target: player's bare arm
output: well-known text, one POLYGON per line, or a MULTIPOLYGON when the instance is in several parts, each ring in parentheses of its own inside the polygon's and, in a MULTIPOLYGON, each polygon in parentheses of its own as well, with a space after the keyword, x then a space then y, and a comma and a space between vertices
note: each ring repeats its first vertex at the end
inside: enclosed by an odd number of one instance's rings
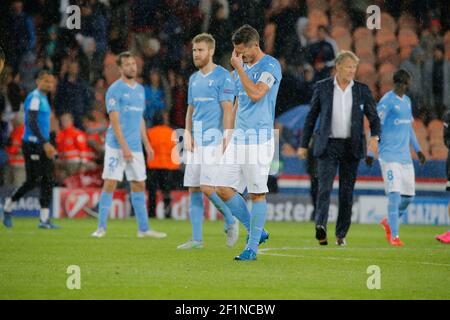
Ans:
POLYGON ((224 139, 224 151, 231 138, 232 132, 233 127, 234 129, 234 123, 235 115, 234 106, 232 102, 230 101, 224 101, 220 103, 223 110, 223 117, 224 139))
POLYGON ((192 105, 188 105, 188 109, 187 110, 185 128, 184 137, 183 142, 184 140, 184 149, 187 151, 193 151, 194 147, 194 142, 192 136, 192 129, 193 125, 192 122, 192 118, 193 112, 194 110, 192 105))
POLYGON ((254 102, 258 101, 263 98, 270 89, 268 85, 262 82, 255 83, 251 80, 249 78, 245 72, 243 65, 242 54, 238 54, 234 49, 231 58, 231 64, 234 68, 238 74, 242 84, 249 98, 254 102))
POLYGON ((113 111, 109 113, 111 124, 112 127, 115 135, 121 147, 123 154, 124 158, 127 162, 131 162, 133 157, 128 145, 123 134, 122 130, 120 126, 119 116, 119 112, 117 111, 113 111))
POLYGON ((142 141, 144 145, 145 150, 147 154, 147 158, 148 160, 152 160, 154 156, 154 152, 149 141, 146 131, 146 127, 144 119, 142 119, 141 122, 141 133, 142 141))

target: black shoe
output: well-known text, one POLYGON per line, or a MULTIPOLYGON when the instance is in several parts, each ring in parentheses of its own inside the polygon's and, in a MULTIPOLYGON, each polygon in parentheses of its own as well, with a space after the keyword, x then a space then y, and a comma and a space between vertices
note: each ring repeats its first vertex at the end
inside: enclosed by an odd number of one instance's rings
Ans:
POLYGON ((337 238, 336 241, 336 245, 341 246, 346 246, 346 242, 345 238, 337 238))
POLYGON ((328 245, 327 236, 326 230, 324 226, 318 225, 316 227, 316 238, 319 242, 320 245, 328 245))

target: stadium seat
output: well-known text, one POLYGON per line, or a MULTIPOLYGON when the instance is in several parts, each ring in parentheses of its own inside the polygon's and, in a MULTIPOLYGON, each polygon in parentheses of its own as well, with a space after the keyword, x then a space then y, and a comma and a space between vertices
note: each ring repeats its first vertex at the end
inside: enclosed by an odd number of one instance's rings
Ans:
POLYGON ((403 61, 409 59, 410 56, 412 51, 412 47, 404 47, 400 49, 400 60, 403 61))
POLYGON ((443 129, 443 122, 440 120, 435 119, 435 120, 430 121, 430 122, 428 125, 427 130, 430 136, 437 132, 438 133, 442 135, 443 129))
POLYGON ((120 73, 119 68, 116 63, 117 57, 118 56, 111 53, 107 53, 105 57, 104 62, 103 73, 108 87, 110 85, 120 77, 120 73))
POLYGON ((418 45, 419 44, 419 40, 416 33, 413 30, 409 29, 401 28, 398 35, 398 40, 400 48, 409 47, 414 47, 418 45))
POLYGON ((448 30, 445 34, 443 40, 444 40, 444 44, 450 44, 450 30, 448 30))
POLYGON ((379 63, 384 63, 388 62, 394 65, 398 65, 400 61, 399 56, 397 52, 397 50, 390 46, 382 46, 378 48, 377 58, 379 63))
POLYGON ((398 25, 402 27, 400 28, 405 28, 410 29, 416 32, 418 27, 417 24, 416 20, 414 17, 407 13, 403 13, 398 20, 398 25))
POLYGON ((448 153, 448 149, 444 146, 445 147, 435 147, 431 149, 431 158, 434 160, 445 160, 447 157, 448 153))
POLYGON ((329 21, 325 11, 315 9, 311 11, 310 11, 308 15, 309 24, 316 26, 325 25, 325 26, 329 25, 329 21))
POLYGON ((394 32, 391 31, 387 29, 381 29, 377 31, 375 38, 376 40, 376 44, 379 46, 383 46, 397 43, 397 39, 394 33, 394 32))
POLYGON ((381 21, 382 29, 392 31, 390 32, 395 33, 397 29, 397 24, 395 20, 391 15, 386 12, 382 12, 381 15, 381 21))

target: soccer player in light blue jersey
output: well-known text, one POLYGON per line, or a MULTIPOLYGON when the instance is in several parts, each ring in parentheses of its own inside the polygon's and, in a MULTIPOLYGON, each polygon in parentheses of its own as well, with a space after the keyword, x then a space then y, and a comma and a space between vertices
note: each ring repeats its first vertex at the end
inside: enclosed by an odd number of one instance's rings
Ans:
POLYGON ((189 214, 192 227, 192 239, 185 243, 178 246, 178 249, 203 248, 202 227, 204 215, 203 200, 204 193, 207 197, 224 216, 227 238, 226 242, 229 247, 233 247, 238 239, 238 225, 228 207, 217 194, 215 188, 215 175, 220 168, 218 164, 223 151, 224 135, 224 129, 228 130, 233 128, 232 110, 234 99, 235 88, 229 71, 213 63, 213 58, 215 47, 215 40, 210 34, 202 33, 193 38, 193 60, 195 65, 199 70, 190 77, 188 92, 188 106, 184 139, 184 148, 186 152, 186 167, 184 179, 184 186, 189 188, 190 201, 189 214))
POLYGON ((282 76, 279 62, 274 58, 264 53, 259 46, 259 34, 254 28, 248 25, 244 25, 233 33, 232 40, 235 49, 232 54, 231 63, 235 70, 236 91, 238 98, 235 105, 236 117, 235 127, 232 139, 225 151, 222 160, 221 172, 216 178, 219 196, 224 200, 234 214, 243 224, 249 233, 247 244, 244 250, 235 260, 256 260, 258 245, 268 239, 268 234, 264 229, 267 210, 266 194, 268 191, 267 184, 270 167, 274 154, 274 125, 275 105, 279 87, 282 76), (251 213, 249 212, 245 202, 239 194, 242 190, 245 185, 252 201, 251 213))
POLYGON ((148 220, 147 207, 145 203, 145 192, 146 168, 142 146, 143 142, 148 159, 153 157, 153 151, 149 143, 143 117, 143 113, 145 106, 145 95, 143 86, 136 82, 137 69, 136 60, 130 52, 124 52, 119 55, 117 62, 121 72, 121 78, 112 84, 106 94, 106 105, 111 123, 106 136, 105 157, 103 175, 104 183, 99 205, 98 228, 91 236, 99 238, 106 235, 107 219, 110 212, 114 192, 118 181, 123 181, 124 171, 127 176, 127 180, 131 182, 131 200, 138 225, 137 237, 146 237, 163 238, 168 236, 164 233, 155 231, 150 229, 148 220))
POLYGON ((410 151, 410 145, 411 143, 422 165, 424 164, 426 160, 415 135, 412 125, 413 119, 410 98, 405 94, 408 89, 411 76, 404 70, 400 69, 393 75, 394 89, 386 93, 379 102, 377 109, 381 123, 382 132, 379 145, 379 159, 385 184, 385 189, 388 196, 388 215, 381 222, 386 232, 386 238, 391 245, 398 246, 404 246, 403 242, 399 239, 399 220, 402 215, 406 214, 408 207, 415 195, 415 177, 413 164, 410 151))

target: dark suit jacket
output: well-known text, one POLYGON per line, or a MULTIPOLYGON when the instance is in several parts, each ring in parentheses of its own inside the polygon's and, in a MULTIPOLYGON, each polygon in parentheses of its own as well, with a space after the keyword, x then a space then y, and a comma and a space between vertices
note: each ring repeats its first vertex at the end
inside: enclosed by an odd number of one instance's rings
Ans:
MULTIPOLYGON (((334 76, 317 82, 311 101, 311 108, 306 118, 305 122, 303 135, 301 143, 301 148, 307 148, 315 127, 316 121, 320 115, 320 124, 318 130, 314 131, 316 135, 314 143, 314 156, 321 157, 327 151, 329 137, 331 133, 331 128, 334 88, 334 76)), ((367 85, 355 80, 352 89, 352 97, 353 101, 351 123, 351 137, 352 147, 350 151, 353 156, 358 159, 363 159, 366 155, 366 142, 364 128, 364 115, 366 115, 370 123, 371 135, 380 137, 380 121, 376 109, 376 103, 367 85)))

